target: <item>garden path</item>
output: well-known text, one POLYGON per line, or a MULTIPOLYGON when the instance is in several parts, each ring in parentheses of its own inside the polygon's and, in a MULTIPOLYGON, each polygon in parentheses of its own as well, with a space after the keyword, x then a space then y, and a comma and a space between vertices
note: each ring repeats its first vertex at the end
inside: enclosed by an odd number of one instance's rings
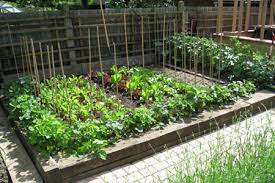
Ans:
POLYGON ((0 145, 1 149, 0 153, 2 153, 2 155, 10 175, 11 179, 12 182, 17 183, 23 182, 26 183, 32 183, 30 182, 39 183, 43 181, 38 173, 38 172, 23 146, 15 133, 8 123, 8 120, 1 107, 0 108, 0 145))
POLYGON ((275 129, 275 107, 273 109, 246 119, 240 122, 203 136, 194 140, 170 148, 163 152, 157 153, 151 156, 130 164, 116 168, 98 175, 78 181, 80 183, 99 183, 103 182, 118 183, 127 183, 136 182, 140 183, 161 182, 168 182, 168 178, 176 172, 177 167, 181 166, 190 165, 190 161, 195 165, 197 161, 203 161, 209 153, 210 148, 222 142, 223 146, 224 147, 228 146, 240 139, 244 140, 247 136, 247 134, 259 133, 267 126, 271 125, 272 128, 275 129))

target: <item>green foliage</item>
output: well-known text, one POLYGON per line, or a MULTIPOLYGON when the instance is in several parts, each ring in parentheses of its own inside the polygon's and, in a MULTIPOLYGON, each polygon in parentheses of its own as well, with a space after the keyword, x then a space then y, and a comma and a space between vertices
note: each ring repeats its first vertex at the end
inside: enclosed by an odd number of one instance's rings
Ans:
MULTIPOLYGON (((248 132, 245 136, 239 132, 233 137, 236 139, 229 142, 226 137, 219 137, 216 145, 210 145, 210 150, 201 156, 203 160, 195 161, 192 155, 183 155, 185 164, 182 164, 182 167, 178 167, 175 175, 172 175, 167 182, 172 183, 180 183, 184 182, 193 183, 200 182, 207 183, 236 182, 244 183, 249 182, 266 183, 275 181, 274 173, 275 165, 275 153, 274 149, 275 141, 274 131, 271 126, 273 124, 269 124, 269 126, 259 132, 248 132), (190 163, 190 157, 196 164, 190 163), (224 145, 225 141, 231 145, 224 145)), ((258 121, 260 124, 262 121, 258 121)))
MULTIPOLYGON (((211 61, 211 50, 213 50, 213 58, 212 62, 216 71, 219 70, 227 77, 229 81, 248 80, 254 82, 258 88, 266 87, 266 86, 271 84, 273 79, 272 77, 275 75, 275 58, 270 59, 265 55, 253 49, 250 45, 241 43, 238 39, 232 39, 228 45, 227 44, 219 43, 207 38, 203 38, 187 36, 186 35, 184 40, 182 34, 178 34, 167 41, 173 43, 173 45, 176 45, 179 50, 180 55, 182 55, 183 46, 184 44, 186 48, 187 64, 188 66, 190 59, 189 60, 190 53, 194 53, 194 47, 198 52, 198 58, 199 64, 202 64, 202 52, 203 46, 205 50, 204 53, 205 67, 208 69, 211 61), (220 57, 222 61, 220 66, 219 63, 218 64, 220 57)), ((182 66, 181 59, 179 59, 180 66, 182 66)))
POLYGON ((238 99, 255 91, 255 87, 252 83, 247 81, 241 82, 233 82, 225 86, 221 85, 216 85, 211 87, 203 86, 199 87, 173 80, 165 75, 152 70, 141 68, 131 68, 129 71, 126 67, 117 68, 113 67, 111 72, 110 81, 105 73, 99 73, 99 77, 103 77, 109 81, 107 88, 113 89, 122 84, 125 88, 120 88, 120 92, 124 92, 128 97, 132 97, 140 105, 135 108, 127 107, 116 97, 111 95, 100 89, 99 85, 88 80, 80 76, 63 77, 59 76, 47 80, 40 84, 41 88, 38 97, 31 92, 34 86, 30 78, 26 77, 19 80, 11 84, 7 89, 5 93, 7 107, 10 113, 10 118, 17 122, 17 125, 26 136, 29 142, 41 153, 46 156, 61 153, 73 155, 92 154, 104 159, 106 156, 105 148, 109 145, 114 143, 119 139, 140 134, 153 128, 161 128, 166 124, 191 116, 209 107, 223 105, 238 99))

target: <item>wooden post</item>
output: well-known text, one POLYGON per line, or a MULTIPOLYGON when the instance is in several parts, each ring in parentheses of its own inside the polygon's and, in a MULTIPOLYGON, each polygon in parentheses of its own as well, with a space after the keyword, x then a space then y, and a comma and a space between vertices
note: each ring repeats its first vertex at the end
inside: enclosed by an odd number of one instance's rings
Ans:
POLYGON ((238 9, 238 0, 234 0, 233 14, 232 27, 232 32, 235 32, 236 30, 237 17, 238 9))
POLYGON ((97 25, 97 36, 98 50, 99 58, 100 68, 102 75, 102 86, 104 90, 104 76, 102 64, 101 51, 100 44, 99 29, 97 25))
POLYGON ((265 26, 266 20, 266 14, 267 10, 268 0, 264 0, 263 3, 263 8, 262 15, 261 24, 260 39, 264 39, 265 26))
POLYGON ((124 25, 125 37, 125 41, 126 55, 127 68, 129 69, 129 60, 128 49, 128 45, 127 30, 126 15, 126 13, 124 13, 124 25))
POLYGON ((238 36, 242 35, 241 34, 241 32, 243 28, 243 10, 244 6, 243 8, 244 4, 244 0, 240 0, 239 16, 238 29, 238 36))
POLYGON ((142 48, 142 66, 145 67, 145 63, 144 52, 144 27, 143 22, 144 24, 144 19, 142 15, 141 17, 141 34, 142 42, 141 40, 142 44, 141 42, 142 46, 141 44, 142 48))
POLYGON ((165 40, 166 26, 165 27, 166 23, 166 15, 164 15, 163 24, 163 73, 165 70, 165 61, 166 57, 165 48, 165 40))
POLYGON ((16 71, 18 79, 19 79, 20 75, 19 74, 17 61, 14 48, 13 44, 12 37, 10 29, 10 25, 8 23, 7 25, 9 34, 9 38, 11 46, 12 52, 14 58, 15 68, 16 66, 16 71))
POLYGON ((60 42, 58 42, 58 46, 59 58, 61 68, 62 74, 63 77, 65 75, 64 70, 63 61, 61 49, 60 42))
POLYGON ((42 46, 41 42, 39 42, 40 56, 41 63, 43 76, 43 79, 44 83, 46 79, 45 75, 44 64, 43 55, 42 46))
POLYGON ((250 22, 250 18, 251 4, 251 0, 247 0, 247 6, 246 13, 245 28, 246 33, 247 32, 249 28, 250 22))
POLYGON ((48 44, 47 46, 47 50, 48 64, 49 74, 49 78, 53 77, 52 76, 51 62, 50 50, 48 44))

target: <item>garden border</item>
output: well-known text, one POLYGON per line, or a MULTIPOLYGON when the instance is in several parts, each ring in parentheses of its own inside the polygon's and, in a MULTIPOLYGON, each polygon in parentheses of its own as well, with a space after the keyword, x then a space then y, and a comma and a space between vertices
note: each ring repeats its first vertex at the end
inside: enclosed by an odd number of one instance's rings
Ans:
POLYGON ((115 145, 106 149, 108 154, 107 160, 96 159, 92 159, 91 156, 59 158, 55 157, 46 160, 40 157, 33 147, 27 143, 25 136, 16 128, 16 132, 42 177, 46 183, 51 182, 51 183, 72 182, 84 178, 88 176, 92 176, 99 173, 137 160, 153 154, 160 151, 188 140, 190 140, 186 137, 190 137, 194 138, 198 132, 207 132, 212 127, 221 127, 232 124, 232 120, 238 116, 245 114, 249 111, 253 114, 263 111, 274 106, 275 102, 275 93, 267 90, 262 90, 255 93, 250 99, 237 101, 235 104, 223 106, 225 107, 216 111, 205 111, 192 118, 186 119, 185 122, 177 123, 166 126, 163 130, 150 131, 138 137, 122 140, 115 145))

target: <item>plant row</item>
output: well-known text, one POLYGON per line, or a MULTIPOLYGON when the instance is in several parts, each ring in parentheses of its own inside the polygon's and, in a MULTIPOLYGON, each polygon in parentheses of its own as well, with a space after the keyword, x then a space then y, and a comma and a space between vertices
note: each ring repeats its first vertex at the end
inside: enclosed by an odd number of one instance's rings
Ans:
POLYGON ((205 70, 209 70, 211 61, 216 72, 216 75, 220 71, 223 76, 230 81, 247 80, 252 81, 258 88, 262 88, 272 84, 274 82, 275 70, 275 57, 271 58, 264 54, 254 49, 251 45, 242 43, 237 39, 232 39, 227 43, 220 43, 208 38, 204 38, 188 36, 184 36, 184 38, 182 34, 178 34, 167 40, 178 48, 178 56, 177 54, 178 61, 179 66, 185 65, 181 62, 185 59, 182 59, 182 53, 185 47, 186 52, 185 53, 187 60, 187 69, 190 63, 190 56, 194 55, 195 49, 198 55, 198 63, 201 68, 202 64, 202 57, 204 57, 204 62, 205 70), (221 61, 219 64, 219 60, 221 61))

